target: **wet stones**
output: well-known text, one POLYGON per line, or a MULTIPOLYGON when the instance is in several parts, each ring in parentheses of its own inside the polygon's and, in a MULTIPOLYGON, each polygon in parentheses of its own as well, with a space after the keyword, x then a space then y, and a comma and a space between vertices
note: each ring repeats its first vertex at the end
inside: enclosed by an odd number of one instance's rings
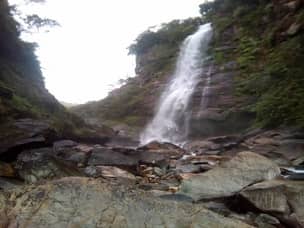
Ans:
POLYGON ((257 208, 278 218, 290 224, 296 223, 298 228, 304 226, 304 202, 303 198, 304 194, 304 182, 302 181, 273 180, 255 184, 245 189, 241 192, 241 196, 245 198, 250 202, 257 208))
POLYGON ((101 148, 94 148, 92 151, 90 156, 88 160, 88 165, 93 165, 98 166, 96 165, 107 166, 116 166, 129 167, 135 169, 136 169, 139 160, 138 155, 137 155, 135 150, 131 151, 123 151, 121 152, 115 151, 109 148, 99 147, 101 148))
POLYGON ((171 200, 166 200, 155 197, 148 193, 123 186, 106 183, 99 180, 89 178, 68 177, 37 186, 26 192, 21 196, 15 199, 15 203, 10 212, 9 225, 13 226, 17 220, 20 227, 26 226, 31 227, 127 227, 138 228, 147 226, 154 227, 199 227, 206 228, 215 227, 238 228, 248 228, 252 226, 238 220, 225 217, 205 209, 203 205, 199 204, 192 204, 188 202, 179 202, 171 200))
POLYGON ((199 174, 189 179, 183 180, 181 187, 181 193, 191 197, 195 200, 208 199, 231 196, 242 190, 243 188, 260 181, 273 179, 280 175, 280 170, 278 166, 270 160, 257 154, 250 152, 241 152, 230 160, 211 170, 205 173, 199 174))
POLYGON ((56 158, 53 154, 52 148, 42 148, 40 149, 36 149, 24 151, 18 155, 17 161, 15 167, 17 171, 19 176, 24 180, 29 183, 34 183, 40 180, 42 180, 54 178, 58 178, 66 176, 81 176, 81 174, 77 168, 63 161, 56 158))

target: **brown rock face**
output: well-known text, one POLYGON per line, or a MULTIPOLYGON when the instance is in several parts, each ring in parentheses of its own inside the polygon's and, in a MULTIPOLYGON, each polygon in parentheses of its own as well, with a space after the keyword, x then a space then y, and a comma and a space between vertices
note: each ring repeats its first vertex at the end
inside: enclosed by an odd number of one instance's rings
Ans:
POLYGON ((215 65, 212 61, 202 68, 204 69, 201 79, 193 95, 190 105, 192 114, 190 122, 190 138, 201 138, 238 133, 246 129, 251 125, 254 118, 253 114, 243 111, 241 107, 244 102, 244 98, 237 97, 235 94, 235 86, 234 78, 238 75, 238 71, 236 67, 236 62, 229 62, 221 66, 215 65))
POLYGON ((245 187, 257 182, 265 180, 270 180, 276 177, 280 174, 280 169, 276 164, 264 157, 251 152, 241 152, 229 161, 222 164, 207 172, 197 175, 182 182, 181 193, 191 197, 195 200, 208 199, 231 196, 240 191, 245 187))

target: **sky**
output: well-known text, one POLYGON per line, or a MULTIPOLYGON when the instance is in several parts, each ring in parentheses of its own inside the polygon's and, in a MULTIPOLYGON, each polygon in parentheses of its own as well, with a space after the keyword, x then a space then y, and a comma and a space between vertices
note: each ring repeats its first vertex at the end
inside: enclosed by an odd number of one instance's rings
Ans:
POLYGON ((60 101, 79 104, 104 98, 117 84, 118 79, 135 76, 135 56, 128 56, 127 48, 135 40, 138 35, 150 27, 176 19, 184 19, 190 17, 199 16, 199 6, 205 0, 89 0, 84 1, 76 0, 47 0, 45 4, 34 4, 28 5, 24 4, 25 0, 8 0, 12 4, 19 4, 19 9, 26 13, 36 13, 43 17, 51 18, 59 22, 60 27, 51 28, 49 32, 42 32, 31 34, 23 34, 23 39, 36 42, 40 45, 36 52, 40 61, 47 89, 60 101))

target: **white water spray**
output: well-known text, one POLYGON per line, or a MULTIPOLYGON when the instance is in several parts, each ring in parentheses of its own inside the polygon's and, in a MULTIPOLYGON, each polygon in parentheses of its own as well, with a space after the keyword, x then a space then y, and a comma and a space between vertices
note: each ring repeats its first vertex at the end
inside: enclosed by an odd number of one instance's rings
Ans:
POLYGON ((202 71, 202 65, 207 54, 208 45, 212 35, 211 26, 209 23, 199 27, 199 28, 194 34, 187 37, 183 43, 180 52, 176 66, 175 72, 169 84, 163 93, 160 99, 157 113, 142 134, 140 140, 142 145, 152 141, 169 142, 176 144, 182 144, 186 139, 188 130, 189 114, 187 110, 190 98, 194 91, 202 71))

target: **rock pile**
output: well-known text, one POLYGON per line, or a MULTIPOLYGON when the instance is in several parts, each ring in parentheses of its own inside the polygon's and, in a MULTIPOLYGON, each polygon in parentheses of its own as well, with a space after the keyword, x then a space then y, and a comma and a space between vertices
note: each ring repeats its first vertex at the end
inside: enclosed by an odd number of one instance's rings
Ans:
POLYGON ((144 223, 154 226, 175 226, 178 222, 186 226, 211 227, 300 227, 304 226, 303 203, 304 182, 288 180, 280 173, 293 164, 300 165, 302 160, 302 143, 301 134, 281 131, 260 131, 243 136, 223 136, 190 143, 183 149, 171 144, 154 142, 138 148, 83 144, 68 140, 55 141, 51 146, 25 149, 16 154, 16 161, 0 161, 0 216, 1 220, 0 227, 6 227, 18 224, 22 227, 47 227, 52 227, 55 223, 60 227, 82 227, 86 226, 99 227, 142 227, 144 223), (134 207, 131 211, 126 208, 134 207), (222 225, 212 226, 216 223, 222 225))

